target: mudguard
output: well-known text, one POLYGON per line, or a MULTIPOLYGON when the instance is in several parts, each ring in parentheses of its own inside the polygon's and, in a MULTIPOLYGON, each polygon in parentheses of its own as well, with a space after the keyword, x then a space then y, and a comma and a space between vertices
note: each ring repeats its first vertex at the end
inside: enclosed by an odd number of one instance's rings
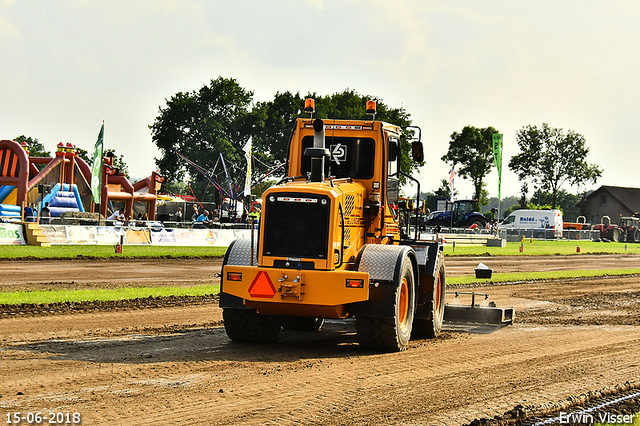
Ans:
MULTIPOLYGON (((232 242, 226 252, 223 261, 223 267, 226 265, 236 265, 247 266, 251 264, 251 240, 245 238, 243 239, 237 239, 232 242)), ((219 304, 220 308, 250 309, 244 305, 243 299, 235 296, 224 293, 223 280, 221 275, 220 288, 220 300, 219 304)), ((254 259, 253 264, 257 266, 257 250, 254 250, 254 259)))
POLYGON ((401 273, 405 257, 410 257, 413 266, 415 280, 419 283, 419 273, 416 255, 412 247, 399 245, 380 245, 370 244, 364 246, 360 251, 357 262, 359 272, 366 272, 370 275, 369 288, 369 301, 361 302, 350 305, 349 310, 350 315, 385 318, 390 318, 394 316, 394 308, 393 304, 397 284, 401 273))

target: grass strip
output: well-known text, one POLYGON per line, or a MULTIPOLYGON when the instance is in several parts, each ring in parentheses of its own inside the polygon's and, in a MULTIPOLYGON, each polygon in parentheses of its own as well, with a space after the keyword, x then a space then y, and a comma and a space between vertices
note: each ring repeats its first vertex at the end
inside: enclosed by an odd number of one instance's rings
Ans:
POLYGON ((444 248, 445 255, 450 256, 530 256, 553 255, 570 255, 591 254, 640 254, 640 244, 634 243, 620 243, 612 242, 608 243, 580 240, 537 240, 525 239, 523 243, 519 242, 507 242, 506 247, 471 246, 469 245, 457 244, 454 250, 453 244, 450 241, 444 248), (523 252, 520 252, 521 244, 523 252))
POLYGON ((11 259, 18 259, 25 258, 29 259, 84 258, 186 258, 223 257, 228 247, 157 246, 141 245, 123 245, 121 254, 116 254, 113 245, 55 245, 49 247, 27 246, 0 246, 0 258, 11 259))
POLYGON ((26 291, 4 292, 0 293, 0 304, 12 305, 21 304, 48 304, 72 302, 101 302, 139 299, 153 297, 205 296, 219 293, 219 284, 214 285, 200 285, 185 287, 132 287, 109 289, 54 290, 42 290, 26 291))
MULTIPOLYGON (((226 247, 210 247, 127 245, 123 246, 122 254, 116 254, 113 245, 56 245, 48 247, 26 246, 12 246, 6 245, 1 247, 0 258, 14 259, 19 258, 30 258, 41 259, 87 257, 106 258, 135 258, 190 257, 222 257, 226 251, 226 247)), ((449 256, 498 256, 507 255, 520 256, 543 255, 569 255, 611 253, 625 254, 640 254, 640 244, 624 243, 609 243, 573 240, 548 241, 542 240, 526 240, 522 245, 524 251, 520 252, 521 242, 508 242, 506 247, 469 246, 460 244, 453 248, 453 243, 448 243, 444 249, 444 253, 449 256), (580 246, 580 253, 576 251, 580 246)))
MULTIPOLYGON (((185 287, 144 287, 105 289, 62 290, 41 290, 6 292, 0 293, 0 304, 12 305, 21 304, 47 304, 73 302, 86 302, 130 300, 154 297, 204 296, 219 293, 219 285, 200 285, 185 287)), ((640 274, 640 268, 633 269, 599 270, 557 271, 493 274, 492 279, 478 279, 472 276, 447 277, 447 286, 475 284, 492 284, 510 282, 556 279, 589 278, 607 276, 620 276, 636 274, 640 274)))
MULTIPOLYGON (((0 249, 0 259, 44 259, 67 258, 179 258, 222 257, 226 251, 227 247, 156 246, 144 245, 126 245, 122 247, 122 254, 116 254, 113 245, 56 245, 48 247, 2 245, 0 249)), ((610 243, 576 240, 535 240, 525 239, 524 243, 518 242, 508 242, 506 247, 471 246, 459 244, 454 248, 450 241, 444 248, 444 253, 449 256, 517 256, 564 255, 597 254, 640 254, 640 244, 628 243, 610 243), (523 251, 519 252, 522 244, 523 251)))
POLYGON ((488 279, 478 279, 473 275, 465 276, 447 277, 446 280, 447 285, 456 286, 454 285, 480 284, 485 284, 526 281, 558 279, 591 278, 609 276, 619 276, 640 274, 640 268, 632 268, 628 269, 587 270, 557 271, 526 272, 510 273, 498 273, 492 274, 492 278, 488 279))

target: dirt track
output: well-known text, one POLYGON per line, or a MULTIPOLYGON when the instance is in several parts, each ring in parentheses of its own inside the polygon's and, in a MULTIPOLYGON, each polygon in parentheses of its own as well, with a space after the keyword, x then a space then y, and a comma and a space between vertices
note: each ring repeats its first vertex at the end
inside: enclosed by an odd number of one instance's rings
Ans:
MULTIPOLYGON (((448 325, 445 333, 436 340, 414 340, 406 352, 389 354, 365 352, 357 346, 353 322, 330 322, 321 333, 284 332, 275 345, 251 345, 229 342, 221 325, 221 310, 212 302, 185 306, 16 317, 6 315, 0 319, 0 417, 10 412, 80 412, 84 425, 103 424, 240 424, 397 425, 466 424, 477 418, 499 416, 519 405, 535 408, 579 394, 625 383, 638 384, 640 343, 640 277, 628 277, 586 281, 534 283, 476 289, 490 294, 499 306, 515 306, 517 324, 502 329, 448 325)), ((215 282, 211 275, 219 269, 219 261, 159 261, 111 262, 0 262, 0 272, 5 274, 1 289, 110 286, 215 282)), ((501 273, 528 267, 538 270, 616 267, 639 267, 640 256, 574 256, 545 258, 447 258, 449 275, 471 273, 480 260, 501 273)))

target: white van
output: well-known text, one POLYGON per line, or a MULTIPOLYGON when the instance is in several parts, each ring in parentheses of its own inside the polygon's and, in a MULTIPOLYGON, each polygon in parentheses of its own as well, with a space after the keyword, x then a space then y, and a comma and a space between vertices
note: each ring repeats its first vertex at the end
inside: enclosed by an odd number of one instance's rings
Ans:
POLYGON ((561 210, 531 210, 521 209, 513 212, 508 216, 498 226, 498 230, 507 230, 511 229, 522 230, 533 230, 534 236, 538 236, 535 232, 537 230, 543 231, 552 230, 555 237, 562 237, 563 227, 563 220, 561 210))

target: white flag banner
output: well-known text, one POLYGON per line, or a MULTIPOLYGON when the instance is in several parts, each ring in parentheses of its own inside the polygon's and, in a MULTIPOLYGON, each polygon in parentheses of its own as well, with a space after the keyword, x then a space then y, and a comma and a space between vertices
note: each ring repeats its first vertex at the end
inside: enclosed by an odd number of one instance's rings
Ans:
POLYGON ((247 162, 247 172, 245 180, 244 193, 245 198, 251 194, 251 160, 252 142, 252 138, 250 137, 243 149, 245 153, 245 157, 247 162))
POLYGON ((448 182, 449 186, 451 192, 453 192, 454 183, 455 171, 455 164, 453 164, 451 169, 449 173, 449 178, 448 182))
POLYGON ((94 154, 91 175, 91 181, 92 201, 96 204, 101 204, 101 198, 103 155, 104 124, 103 121, 94 150, 94 154))

